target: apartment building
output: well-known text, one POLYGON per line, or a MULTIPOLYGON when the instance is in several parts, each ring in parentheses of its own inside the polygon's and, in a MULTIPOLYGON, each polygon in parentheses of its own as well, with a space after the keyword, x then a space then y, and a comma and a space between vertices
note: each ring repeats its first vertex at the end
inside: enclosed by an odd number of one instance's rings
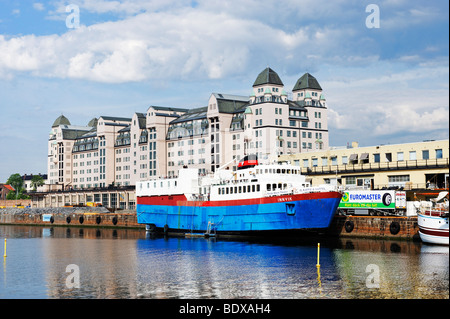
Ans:
POLYGON ((301 167, 302 173, 309 176, 313 185, 328 183, 341 185, 347 188, 383 189, 390 188, 402 188, 406 190, 417 189, 440 189, 449 187, 449 139, 410 143, 361 147, 355 142, 346 147, 331 147, 327 150, 289 155, 280 156, 279 161, 288 161, 301 167))
POLYGON ((84 126, 74 125, 63 115, 59 116, 52 125, 48 145, 48 183, 62 185, 63 189, 84 189, 88 188, 135 185, 136 181, 168 176, 176 176, 179 169, 185 166, 197 168, 200 174, 213 172, 222 166, 227 166, 231 169, 236 169, 238 161, 246 155, 256 153, 261 160, 276 160, 278 155, 310 152, 328 149, 327 105, 320 84, 311 74, 306 73, 298 79, 291 92, 293 99, 289 99, 283 83, 277 73, 270 68, 266 68, 259 74, 254 82, 249 96, 215 93, 211 94, 206 106, 190 109, 159 106, 150 106, 145 113, 135 113, 129 118, 102 116, 92 119, 84 126))

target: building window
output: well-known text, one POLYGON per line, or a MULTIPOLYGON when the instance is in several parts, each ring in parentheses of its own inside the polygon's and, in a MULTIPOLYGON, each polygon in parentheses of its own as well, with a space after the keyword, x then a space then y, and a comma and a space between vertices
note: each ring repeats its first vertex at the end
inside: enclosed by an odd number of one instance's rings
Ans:
POLYGON ((338 157, 335 156, 331 157, 331 165, 338 165, 337 158, 338 157))
POLYGON ((307 159, 303 159, 303 166, 304 168, 308 168, 309 166, 309 160, 307 159))
POLYGON ((342 163, 343 165, 347 165, 348 163, 348 156, 342 156, 342 163))
POLYGON ((346 185, 356 185, 356 177, 352 176, 351 177, 347 177, 345 178, 346 182, 346 185))
POLYGON ((436 149, 436 159, 441 159, 443 158, 443 154, 442 149, 436 149))
POLYGON ((416 155, 416 151, 410 151, 409 154, 409 160, 415 160, 417 159, 416 155))
POLYGON ((380 161, 380 154, 373 154, 374 156, 374 161, 375 163, 379 163, 380 161))
POLYGON ((429 158, 429 150, 423 150, 422 153, 422 157, 424 160, 428 160, 429 158))
POLYGON ((389 186, 393 186, 404 187, 406 183, 410 181, 410 176, 408 175, 398 175, 396 176, 388 176, 389 186))
POLYGON ((397 155, 397 161, 403 161, 404 159, 404 153, 402 152, 398 152, 397 155))

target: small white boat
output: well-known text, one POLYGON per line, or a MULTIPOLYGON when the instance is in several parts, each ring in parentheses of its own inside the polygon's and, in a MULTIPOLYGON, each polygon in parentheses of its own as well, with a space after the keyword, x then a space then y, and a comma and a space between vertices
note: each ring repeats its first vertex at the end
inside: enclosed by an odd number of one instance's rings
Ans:
POLYGON ((449 223, 448 219, 449 213, 449 204, 446 198, 449 192, 440 192, 437 198, 424 202, 416 203, 416 207, 418 208, 418 218, 419 234, 422 241, 426 243, 445 245, 449 245, 449 223))

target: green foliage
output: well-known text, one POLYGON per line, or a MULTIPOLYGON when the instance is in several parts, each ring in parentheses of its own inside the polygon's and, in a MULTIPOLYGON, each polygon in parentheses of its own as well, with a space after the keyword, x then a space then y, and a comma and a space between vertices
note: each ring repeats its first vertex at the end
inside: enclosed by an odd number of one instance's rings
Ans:
POLYGON ((31 186, 32 186, 34 191, 36 191, 38 186, 40 186, 44 185, 44 179, 39 175, 33 175, 32 179, 31 180, 31 186))
POLYGON ((8 179, 6 183, 7 184, 11 185, 15 190, 16 191, 10 191, 7 195, 7 199, 13 199, 11 200, 18 199, 29 199, 29 196, 23 194, 24 190, 23 185, 23 180, 21 175, 17 173, 16 174, 12 174, 8 179))
POLYGON ((23 188, 23 180, 21 175, 17 173, 16 174, 12 174, 8 179, 6 183, 7 184, 11 185, 17 192, 20 192, 23 188))
POLYGON ((6 199, 8 200, 25 199, 30 199, 30 196, 23 194, 23 191, 25 190, 21 189, 23 190, 19 193, 17 195, 15 191, 11 191, 7 194, 6 199))

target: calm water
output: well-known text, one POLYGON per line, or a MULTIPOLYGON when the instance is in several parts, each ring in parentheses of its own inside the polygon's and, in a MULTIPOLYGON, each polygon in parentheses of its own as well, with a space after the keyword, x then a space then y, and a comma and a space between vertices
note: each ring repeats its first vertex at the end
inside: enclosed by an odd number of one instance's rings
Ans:
POLYGON ((162 299, 171 298, 270 298, 274 299, 341 298, 353 299, 362 298, 449 298, 449 247, 437 247, 415 242, 343 239, 330 241, 321 240, 320 261, 321 267, 317 270, 317 241, 289 243, 277 243, 175 238, 149 238, 144 231, 80 228, 9 226, 0 226, 0 251, 3 256, 4 238, 7 238, 7 257, 2 259, 2 268, 0 272, 0 298, 158 298, 162 299), (65 269, 69 265, 76 265, 78 269, 79 287, 67 287, 77 282, 71 279, 78 273, 73 268, 65 269))

